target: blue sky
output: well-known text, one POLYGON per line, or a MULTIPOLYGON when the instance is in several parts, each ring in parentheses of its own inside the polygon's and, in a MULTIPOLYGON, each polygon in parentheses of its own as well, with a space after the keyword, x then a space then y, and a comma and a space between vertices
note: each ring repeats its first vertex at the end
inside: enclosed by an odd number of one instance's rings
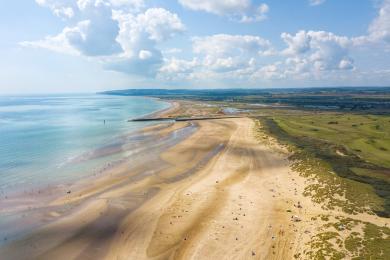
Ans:
POLYGON ((89 92, 113 89, 134 88, 216 88, 241 87, 245 88, 333 86, 390 86, 390 0, 275 0, 271 1, 241 0, 57 0, 0 1, 0 94, 19 93, 36 93, 89 92))

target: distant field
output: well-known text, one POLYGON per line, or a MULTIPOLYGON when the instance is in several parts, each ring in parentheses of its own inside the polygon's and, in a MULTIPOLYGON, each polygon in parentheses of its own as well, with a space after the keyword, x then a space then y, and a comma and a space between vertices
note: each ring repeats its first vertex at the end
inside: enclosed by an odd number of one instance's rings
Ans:
POLYGON ((336 88, 323 88, 269 89, 197 89, 199 90, 173 89, 169 90, 165 89, 136 89, 120 90, 104 92, 103 94, 114 95, 143 96, 150 96, 168 99, 194 100, 201 101, 236 102, 250 104, 266 104, 291 106, 298 107, 302 109, 314 110, 318 109, 352 111, 369 111, 377 113, 390 113, 390 87, 342 87, 336 88))
POLYGON ((321 139, 343 146, 347 149, 349 153, 353 153, 366 161, 376 165, 390 168, 390 116, 355 115, 341 114, 330 114, 318 113, 313 115, 281 117, 275 119, 279 126, 288 133, 294 136, 306 136, 314 138, 321 139))

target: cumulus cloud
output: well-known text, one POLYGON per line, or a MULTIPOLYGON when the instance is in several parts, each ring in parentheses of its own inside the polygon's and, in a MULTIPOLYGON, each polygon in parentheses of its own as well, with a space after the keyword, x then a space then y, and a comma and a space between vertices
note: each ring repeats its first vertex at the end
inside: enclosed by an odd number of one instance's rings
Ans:
POLYGON ((88 56, 97 56, 110 55, 121 52, 122 48, 116 40, 119 31, 119 27, 117 22, 113 20, 108 16, 101 16, 78 22, 77 26, 71 30, 67 32, 63 32, 69 44, 79 51, 82 54, 88 56))
POLYGON ((239 35, 217 34, 212 36, 202 37, 195 37, 193 40, 193 50, 195 54, 201 55, 204 66, 217 71, 227 71, 250 66, 251 59, 261 56, 268 55, 273 51, 270 42, 258 36, 246 35, 239 35))
POLYGON ((72 18, 75 14, 74 9, 72 3, 71 5, 68 1, 62 0, 64 1, 56 0, 36 0, 36 3, 41 6, 49 8, 56 16, 63 18, 72 18))
POLYGON ((320 78, 325 75, 333 77, 346 71, 351 71, 355 69, 354 61, 349 54, 352 42, 348 37, 336 35, 330 32, 320 31, 300 31, 294 34, 284 33, 280 35, 287 47, 277 52, 269 41, 258 36, 218 34, 204 37, 194 37, 193 42, 193 51, 196 56, 197 63, 174 59, 169 60, 160 72, 165 73, 170 72, 171 79, 175 78, 173 74, 178 74, 180 79, 199 79, 210 78, 231 81, 242 80, 246 82, 267 81, 298 80, 320 78))
MULTIPOLYGON (((162 8, 150 8, 143 11, 137 10, 145 4, 142 0, 78 0, 76 1, 67 1, 78 13, 79 21, 73 26, 66 26, 59 35, 48 36, 41 40, 35 41, 26 41, 21 43, 22 46, 44 48, 55 51, 70 54, 93 57, 101 61, 106 69, 132 74, 140 74, 148 76, 153 76, 163 64, 162 52, 157 48, 157 43, 164 41, 185 30, 185 27, 177 15, 162 8)), ((54 8, 62 7, 60 0, 37 0, 40 5, 50 8, 53 12, 54 8)))
POLYGON ((126 6, 134 8, 139 9, 146 6, 144 0, 110 0, 111 5, 115 7, 121 7, 126 6))
POLYGON ((170 49, 163 50, 163 53, 166 55, 173 55, 178 54, 183 52, 183 50, 179 48, 168 48, 170 49))
POLYGON ((161 66, 163 61, 160 51, 153 49, 147 50, 141 50, 133 56, 127 57, 125 56, 113 57, 109 59, 104 62, 104 67, 105 69, 124 73, 128 74, 132 74, 151 77, 154 77, 156 73, 161 66))
POLYGON ((300 31, 294 35, 286 33, 282 33, 281 37, 284 40, 288 47, 281 52, 285 55, 293 56, 295 58, 295 62, 289 61, 290 65, 295 64, 302 66, 302 64, 310 63, 316 71, 327 70, 345 70, 354 69, 353 60, 349 55, 349 49, 353 42, 348 37, 336 35, 330 32, 320 31, 300 31))
POLYGON ((256 22, 261 21, 267 18, 267 14, 269 11, 269 6, 263 3, 257 6, 253 4, 251 0, 228 0, 230 1, 222 0, 179 0, 180 4, 189 9, 197 11, 203 11, 214 14, 222 16, 226 16, 234 20, 241 22, 256 22))
POLYGON ((280 62, 279 62, 272 64, 263 66, 258 69, 251 74, 250 77, 251 80, 260 80, 258 79, 267 80, 278 80, 282 79, 286 77, 286 75, 282 70, 280 67, 280 62))
POLYGON ((376 17, 369 27, 368 31, 369 33, 369 37, 373 40, 383 40, 389 43, 390 43, 390 0, 384 0, 379 12, 378 16, 376 17))
MULTIPOLYGON (((43 40, 28 42, 23 42, 21 45, 45 48, 61 52, 72 53, 76 53, 87 56, 97 56, 110 55, 121 52, 122 48, 116 40, 119 30, 118 22, 112 19, 112 10, 106 3, 99 1, 94 2, 90 0, 78 0, 77 5, 80 11, 83 11, 83 17, 87 19, 79 21, 74 27, 65 27, 62 32, 55 36, 48 36, 43 40)), ((59 3, 58 1, 53 1, 49 2, 45 0, 40 0, 40 4, 44 3, 49 5, 59 3)))
POLYGON ((174 58, 167 59, 164 61, 164 65, 159 69, 159 73, 158 75, 160 79, 165 80, 171 81, 188 80, 192 78, 193 78, 193 73, 194 73, 196 69, 200 68, 201 64, 196 57, 191 60, 188 60, 180 59, 173 57, 174 58))
POLYGON ((169 60, 168 60, 164 66, 160 69, 160 71, 170 73, 177 73, 192 72, 195 67, 200 65, 197 59, 194 59, 190 61, 178 59, 177 58, 173 58, 169 60))
POLYGON ((159 72, 159 77, 171 80, 202 80, 209 79, 233 82, 242 81, 247 82, 266 81, 299 80, 324 77, 324 75, 333 76, 346 71, 351 71, 355 70, 354 61, 349 54, 349 50, 352 45, 349 38, 322 31, 300 31, 294 34, 284 33, 280 36, 286 44, 286 48, 279 51, 275 50, 269 41, 258 36, 248 35, 240 35, 218 34, 209 36, 193 38, 193 51, 195 58, 191 60, 185 60, 174 58, 165 61, 159 72))
POLYGON ((300 31, 294 35, 292 35, 288 33, 283 33, 282 32, 281 37, 288 46, 288 48, 283 51, 284 53, 288 55, 292 55, 301 54, 307 52, 311 47, 310 42, 311 44, 311 36, 304 31, 300 31))
POLYGON ((248 35, 215 34, 215 35, 200 37, 193 37, 192 44, 194 58, 189 60, 179 59, 174 57, 164 60, 164 64, 160 70, 158 75, 160 79, 173 81, 182 80, 199 82, 210 81, 216 82, 220 80, 229 80, 233 81, 246 80, 251 76, 262 63, 262 59, 272 57, 276 52, 269 41, 258 36, 248 35))
MULTIPOLYGON (((343 79, 348 75, 362 75, 352 56, 358 46, 369 46, 380 43, 384 46, 390 46, 390 0, 383 0, 378 10, 378 14, 367 29, 367 34, 359 37, 351 38, 325 31, 303 30, 296 32, 284 33, 280 36, 285 46, 277 50, 268 40, 256 35, 217 34, 191 38, 192 53, 187 51, 185 47, 178 49, 169 42, 165 42, 186 30, 179 16, 163 8, 147 8, 144 0, 35 0, 38 4, 49 9, 53 14, 63 19, 68 24, 58 35, 50 35, 41 40, 21 42, 22 46, 48 49, 54 51, 87 57, 91 60, 100 62, 105 69, 130 74, 152 77, 169 82, 195 81, 193 82, 212 81, 252 83, 268 81, 286 81, 343 79)), ((254 0, 231 0, 227 1, 217 0, 178 0, 182 5, 188 9, 208 12, 240 22, 251 22, 263 20, 269 11, 267 4, 254 4, 254 0)), ((324 4, 324 0, 310 0, 311 5, 324 4)))
POLYGON ((68 41, 66 36, 68 32, 71 33, 71 32, 76 29, 74 28, 65 27, 61 33, 55 36, 46 36, 44 39, 36 41, 28 41, 20 42, 19 44, 24 47, 37 48, 47 49, 52 51, 69 54, 72 55, 78 55, 79 53, 77 50, 72 47, 68 41))
MULTIPOLYGON (((76 0, 77 2, 77 6, 78 6, 80 10, 85 10, 91 7, 103 4, 110 6, 114 8, 122 8, 127 7, 137 11, 146 6, 144 0, 76 0)), ((61 1, 59 0, 50 0, 53 1, 61 1)), ((44 0, 37 0, 40 1, 46 1, 44 0)), ((73 1, 69 1, 67 2, 71 2, 73 1)))
POLYGON ((128 55, 135 51, 137 51, 142 47, 155 45, 156 42, 161 42, 170 38, 177 34, 182 32, 185 30, 185 26, 177 15, 162 8, 151 8, 142 13, 136 15, 119 11, 114 12, 113 19, 119 22, 120 31, 117 39, 128 55))
POLYGON ((309 0, 309 4, 312 6, 317 6, 322 4, 325 3, 326 0, 309 0))
POLYGON ((384 44, 388 46, 390 42, 390 0, 383 0, 378 11, 378 14, 374 20, 370 24, 366 35, 361 36, 352 38, 354 45, 359 46, 364 46, 374 44, 384 44))
POLYGON ((123 72, 139 74, 143 71, 149 76, 155 75, 159 68, 163 62, 163 57, 161 51, 157 49, 156 44, 160 42, 164 41, 185 30, 185 26, 177 15, 162 8, 149 8, 145 12, 137 14, 125 13, 121 11, 114 12, 113 18, 119 22, 120 30, 117 39, 124 51, 119 58, 107 62, 106 68, 123 72))
POLYGON ((162 41, 172 37, 177 33, 179 33, 185 30, 185 27, 181 21, 177 14, 172 13, 162 8, 149 8, 145 13, 138 15, 137 19, 139 23, 144 27, 146 32, 148 33, 151 40, 162 41))

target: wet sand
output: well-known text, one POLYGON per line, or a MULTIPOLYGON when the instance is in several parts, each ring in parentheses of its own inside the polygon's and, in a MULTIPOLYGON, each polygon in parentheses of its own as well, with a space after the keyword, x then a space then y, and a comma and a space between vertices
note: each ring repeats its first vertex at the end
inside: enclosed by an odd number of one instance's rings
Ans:
POLYGON ((42 203, 34 205, 33 219, 40 223, 33 231, 15 240, 6 241, 0 249, 0 259, 11 259, 287 259, 291 259, 297 250, 301 250, 303 229, 291 221, 292 213, 285 211, 299 201, 306 203, 300 192, 304 185, 297 175, 290 170, 287 154, 279 147, 261 143, 255 138, 253 121, 249 117, 191 122, 180 122, 158 125, 144 129, 144 133, 154 135, 150 145, 132 156, 132 160, 111 165, 99 176, 80 181, 61 190, 61 196, 49 197, 42 203))

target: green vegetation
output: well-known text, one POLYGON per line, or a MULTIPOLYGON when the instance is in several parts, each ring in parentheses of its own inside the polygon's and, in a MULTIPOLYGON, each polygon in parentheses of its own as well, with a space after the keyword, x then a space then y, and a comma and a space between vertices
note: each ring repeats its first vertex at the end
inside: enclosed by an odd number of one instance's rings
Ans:
POLYGON ((311 259, 324 259, 328 258, 333 259, 343 259, 346 257, 354 259, 387 259, 390 254, 390 229, 386 227, 381 227, 370 223, 343 217, 335 217, 331 222, 323 225, 318 229, 323 231, 312 237, 309 243, 310 250, 303 252, 311 259))
POLYGON ((294 155, 290 158, 294 161, 293 167, 306 177, 313 180, 312 184, 308 185, 305 190, 305 195, 311 196, 314 202, 322 203, 324 208, 332 209, 338 207, 349 213, 373 212, 380 216, 390 216, 390 186, 389 182, 390 166, 390 153, 383 149, 390 149, 390 133, 382 129, 390 129, 390 117, 386 116, 362 115, 327 113, 306 113, 300 116, 296 115, 276 115, 259 117, 266 130, 277 137, 280 141, 295 147, 294 155))
POLYGON ((340 235, 336 232, 324 232, 320 233, 313 237, 310 243, 311 250, 304 253, 311 259, 334 259, 336 260, 345 258, 346 254, 334 246, 341 247, 339 246, 344 242, 340 239, 340 235))
POLYGON ((294 136, 307 136, 313 138, 330 142, 342 146, 340 152, 347 149, 347 153, 356 155, 366 161, 381 167, 390 167, 390 116, 358 115, 351 114, 321 113, 316 113, 312 115, 288 117, 279 117, 275 119, 279 126, 288 133, 294 136))
POLYGON ((332 110, 355 111, 390 112, 390 88, 382 87, 356 87, 354 88, 324 88, 268 89, 189 89, 139 89, 117 90, 104 92, 103 94, 115 95, 142 96, 150 96, 168 99, 173 99, 221 102, 252 104, 285 105, 296 107, 301 109, 316 110, 321 109, 332 110))

